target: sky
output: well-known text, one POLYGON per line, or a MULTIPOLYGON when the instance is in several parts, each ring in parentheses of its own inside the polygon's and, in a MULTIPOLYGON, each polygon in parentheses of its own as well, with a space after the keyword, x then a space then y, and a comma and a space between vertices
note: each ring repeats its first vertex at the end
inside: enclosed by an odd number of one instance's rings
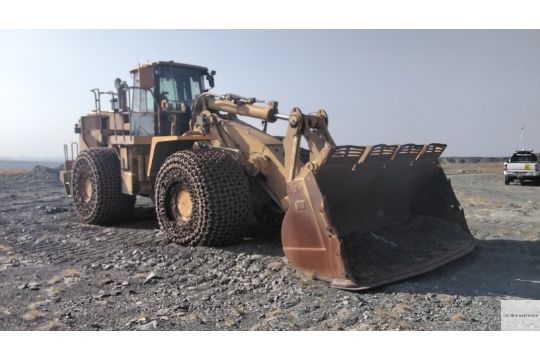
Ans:
MULTIPOLYGON (((112 90, 115 77, 129 80, 129 69, 136 64, 151 61, 169 60, 206 66, 217 71, 215 93, 230 92, 279 102, 280 113, 288 113, 295 106, 307 113, 325 109, 329 115, 329 129, 336 143, 359 145, 384 143, 391 144, 440 142, 448 144, 446 156, 507 156, 520 146, 521 127, 525 128, 524 147, 540 151, 540 31, 530 30, 278 30, 134 30, 38 31, 0 30, 0 157, 58 158, 63 156, 63 144, 77 140, 73 128, 79 117, 93 109, 93 96, 89 89, 112 90)), ((276 135, 285 135, 285 124, 273 124, 269 130, 276 135)))

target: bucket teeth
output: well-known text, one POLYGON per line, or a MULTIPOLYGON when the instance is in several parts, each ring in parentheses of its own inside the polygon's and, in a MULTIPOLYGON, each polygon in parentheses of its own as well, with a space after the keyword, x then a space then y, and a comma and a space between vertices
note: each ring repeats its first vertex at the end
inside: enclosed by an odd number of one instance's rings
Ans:
POLYGON ((369 148, 365 146, 357 146, 349 145, 347 146, 340 146, 336 147, 329 157, 329 160, 327 164, 329 166, 333 164, 341 166, 347 165, 354 166, 369 150, 369 148))
POLYGON ((445 149, 447 145, 438 143, 422 144, 411 144, 395 145, 380 144, 367 146, 357 146, 351 145, 337 146, 331 153, 326 162, 325 166, 350 166, 354 172, 359 166, 365 163, 380 163, 384 166, 394 160, 405 161, 409 161, 412 166, 415 161, 421 160, 434 161, 440 156, 445 149))
POLYGON ((411 160, 418 160, 425 152, 429 145, 406 144, 402 145, 401 145, 394 156, 396 158, 405 158, 411 160))
POLYGON ((399 149, 399 145, 393 145, 379 144, 373 146, 370 151, 367 159, 372 160, 379 160, 386 161, 392 159, 395 155, 398 149, 399 149))
POLYGON ((423 154, 422 154, 424 158, 429 158, 430 160, 434 160, 439 158, 442 153, 446 149, 447 145, 445 144, 436 143, 432 143, 427 146, 427 147, 423 154))

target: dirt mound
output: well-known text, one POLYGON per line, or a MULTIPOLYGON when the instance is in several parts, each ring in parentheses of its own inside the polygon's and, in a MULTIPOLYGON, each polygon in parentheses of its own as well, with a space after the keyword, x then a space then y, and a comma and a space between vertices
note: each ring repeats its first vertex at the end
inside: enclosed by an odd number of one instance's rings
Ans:
POLYGON ((44 166, 38 165, 32 169, 31 174, 32 176, 45 180, 53 181, 54 182, 59 181, 59 173, 62 168, 63 167, 52 168, 44 166))

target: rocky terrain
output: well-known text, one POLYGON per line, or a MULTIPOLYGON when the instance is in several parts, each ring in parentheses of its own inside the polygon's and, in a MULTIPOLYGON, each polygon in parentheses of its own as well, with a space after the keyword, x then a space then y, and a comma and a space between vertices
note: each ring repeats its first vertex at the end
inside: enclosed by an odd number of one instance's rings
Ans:
POLYGON ((133 221, 112 227, 81 225, 74 216, 71 199, 67 198, 55 175, 44 170, 0 176, 0 330, 308 330, 346 329, 360 330, 498 330, 500 326, 500 299, 540 299, 540 187, 512 185, 504 186, 500 165, 464 167, 459 164, 447 164, 447 170, 457 195, 464 208, 471 231, 480 240, 476 249, 465 257, 430 273, 369 291, 351 292, 330 288, 327 283, 315 280, 292 270, 283 255, 278 235, 254 233, 239 245, 217 249, 183 247, 165 242, 158 228, 151 202, 139 198, 133 221))

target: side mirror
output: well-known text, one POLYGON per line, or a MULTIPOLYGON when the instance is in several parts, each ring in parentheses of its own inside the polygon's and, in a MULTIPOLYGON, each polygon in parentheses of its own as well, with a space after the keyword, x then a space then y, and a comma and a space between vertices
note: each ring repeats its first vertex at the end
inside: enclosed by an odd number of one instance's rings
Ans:
POLYGON ((114 83, 114 86, 117 91, 117 96, 118 102, 116 106, 112 106, 114 110, 116 108, 115 112, 118 112, 118 110, 124 112, 128 111, 127 100, 127 96, 128 86, 126 82, 127 81, 123 81, 119 78, 117 78, 114 83))
POLYGON ((214 88, 215 85, 214 76, 217 73, 215 72, 217 71, 213 70, 208 73, 207 72, 206 78, 209 84, 210 88, 214 88))

